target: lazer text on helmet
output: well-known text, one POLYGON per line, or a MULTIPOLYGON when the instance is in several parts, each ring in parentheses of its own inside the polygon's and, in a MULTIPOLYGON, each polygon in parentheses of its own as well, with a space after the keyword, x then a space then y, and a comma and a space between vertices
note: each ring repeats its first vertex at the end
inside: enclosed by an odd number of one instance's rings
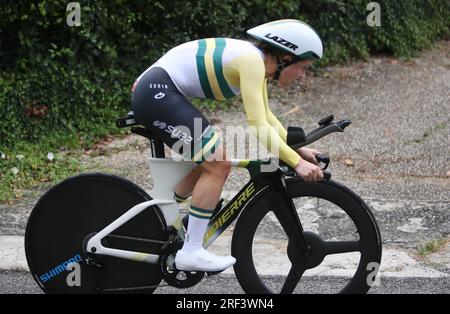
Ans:
POLYGON ((275 35, 273 35, 270 33, 269 33, 265 35, 265 37, 274 41, 278 43, 287 47, 288 48, 293 50, 294 52, 298 47, 298 46, 282 38, 275 35))

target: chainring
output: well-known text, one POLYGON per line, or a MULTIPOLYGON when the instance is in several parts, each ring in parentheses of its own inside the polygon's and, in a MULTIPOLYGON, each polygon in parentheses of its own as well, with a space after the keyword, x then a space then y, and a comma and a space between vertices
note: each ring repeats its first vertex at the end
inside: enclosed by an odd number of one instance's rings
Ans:
POLYGON ((193 272, 180 270, 176 269, 174 261, 176 254, 182 247, 184 241, 180 237, 177 232, 173 227, 169 227, 168 231, 169 235, 168 241, 166 243, 161 249, 160 267, 163 274, 163 278, 166 283, 171 286, 182 289, 192 287, 199 283, 203 278, 205 274, 204 272, 193 272))
POLYGON ((184 289, 192 287, 198 284, 203 278, 205 274, 204 272, 194 272, 179 270, 174 267, 174 255, 163 255, 160 260, 161 269, 163 273, 163 278, 165 282, 169 285, 180 289, 184 289))

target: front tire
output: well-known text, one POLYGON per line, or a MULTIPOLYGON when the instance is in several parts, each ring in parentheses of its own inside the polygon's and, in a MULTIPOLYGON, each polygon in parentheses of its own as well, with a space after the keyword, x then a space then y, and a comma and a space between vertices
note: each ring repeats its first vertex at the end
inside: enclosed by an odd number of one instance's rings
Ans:
MULTIPOLYGON (((311 256, 303 260, 308 268, 292 293, 365 293, 369 290, 374 279, 373 267, 379 265, 381 260, 381 240, 379 230, 374 217, 369 208, 357 195, 347 188, 333 181, 328 182, 308 183, 297 177, 286 179, 286 185, 303 226, 305 239, 311 250, 311 256)), ((276 191, 269 187, 256 196, 246 207, 240 216, 233 234, 232 245, 232 254, 237 260, 234 269, 239 282, 246 293, 257 294, 279 293, 292 266, 292 261, 303 255, 288 238, 276 215, 276 204, 271 200, 276 199, 276 191)))

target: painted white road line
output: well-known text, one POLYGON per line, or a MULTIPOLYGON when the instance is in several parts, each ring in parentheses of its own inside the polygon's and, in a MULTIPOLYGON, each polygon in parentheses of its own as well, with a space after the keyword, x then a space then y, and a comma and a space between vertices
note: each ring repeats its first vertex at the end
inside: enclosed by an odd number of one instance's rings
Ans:
POLYGON ((8 270, 29 271, 29 269, 26 261, 24 245, 24 238, 21 236, 0 236, 0 270, 8 270))

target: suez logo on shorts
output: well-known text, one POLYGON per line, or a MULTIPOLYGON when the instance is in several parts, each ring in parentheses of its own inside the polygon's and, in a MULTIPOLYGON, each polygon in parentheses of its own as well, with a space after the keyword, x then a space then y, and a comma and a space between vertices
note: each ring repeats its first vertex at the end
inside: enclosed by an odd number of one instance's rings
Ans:
POLYGON ((265 37, 274 41, 277 43, 278 43, 287 47, 288 48, 293 50, 294 52, 298 47, 298 46, 282 38, 275 35, 273 35, 270 33, 269 33, 265 35, 265 37))
POLYGON ((172 125, 167 125, 167 123, 161 121, 155 120, 154 122, 153 120, 153 125, 159 128, 172 135, 172 137, 178 138, 182 141, 187 144, 189 144, 192 142, 193 138, 187 134, 188 133, 183 132, 176 127, 172 125))

